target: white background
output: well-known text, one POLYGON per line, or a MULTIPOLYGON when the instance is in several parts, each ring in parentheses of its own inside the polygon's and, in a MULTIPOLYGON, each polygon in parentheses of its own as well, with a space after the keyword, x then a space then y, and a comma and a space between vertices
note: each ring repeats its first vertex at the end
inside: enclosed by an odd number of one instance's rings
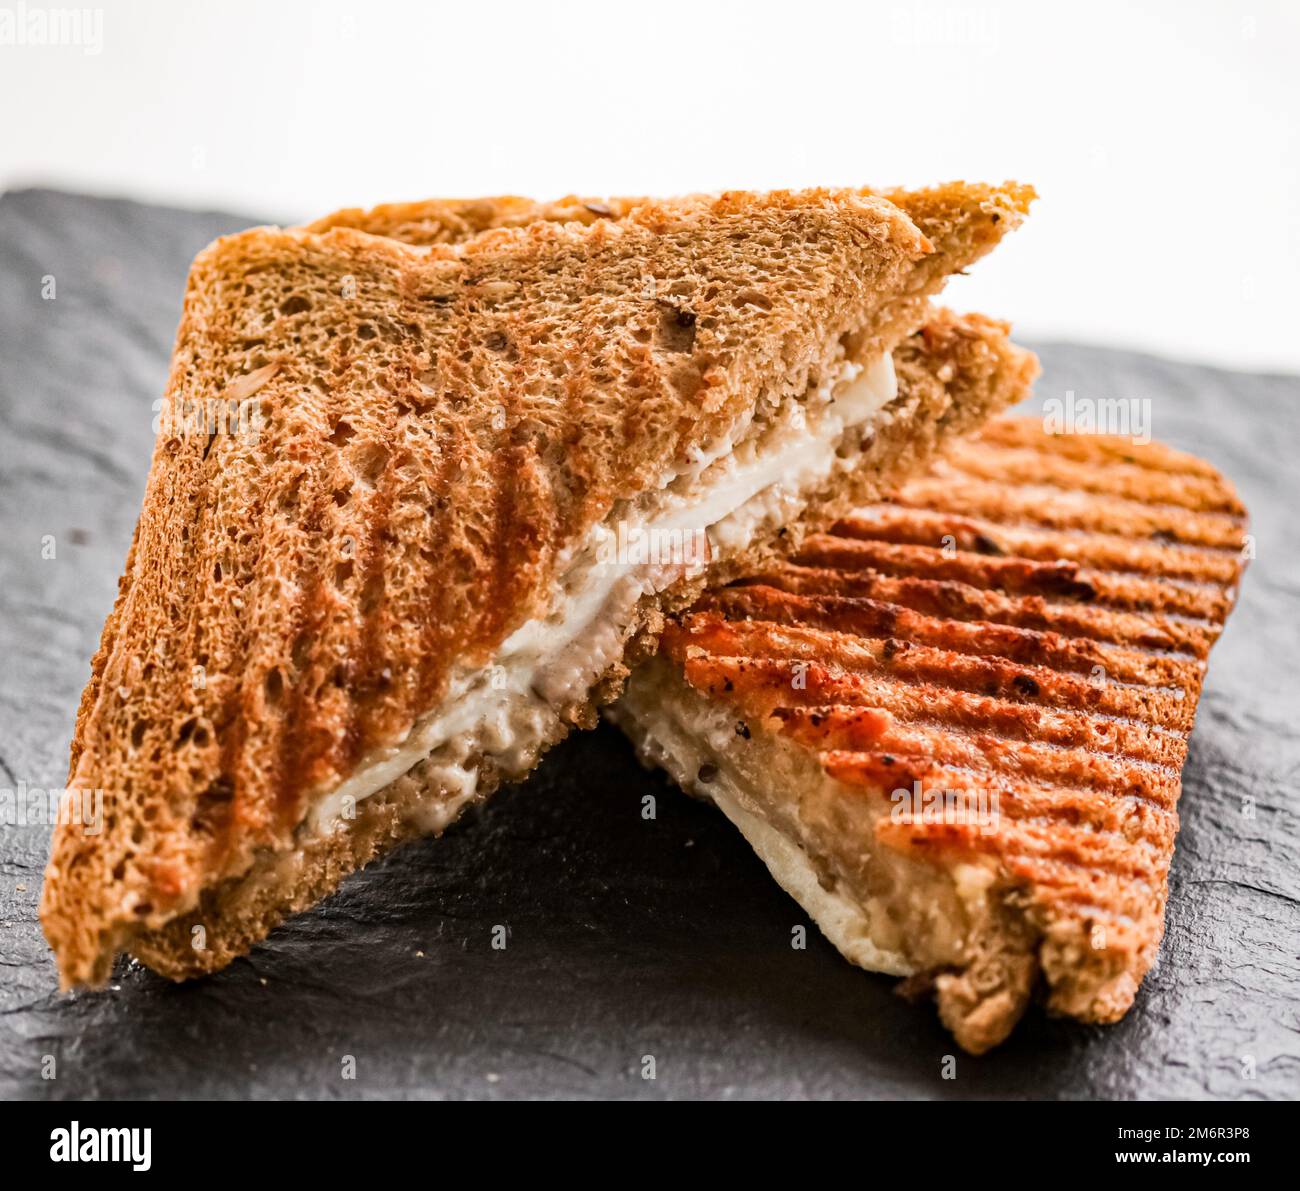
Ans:
MULTIPOLYGON (((1042 194, 1030 222, 972 275, 949 288, 952 303, 1011 318, 1024 336, 1106 342, 1238 367, 1300 371, 1294 280, 1300 265, 1300 3, 1030 3, 677 2, 399 3, 117 2, 103 6, 100 47, 0 44, 0 187, 43 184, 296 220, 342 206, 435 195, 661 193, 727 188, 1022 178, 1042 194)), ((23 0, 0 0, 0 7, 21 16, 23 0)))

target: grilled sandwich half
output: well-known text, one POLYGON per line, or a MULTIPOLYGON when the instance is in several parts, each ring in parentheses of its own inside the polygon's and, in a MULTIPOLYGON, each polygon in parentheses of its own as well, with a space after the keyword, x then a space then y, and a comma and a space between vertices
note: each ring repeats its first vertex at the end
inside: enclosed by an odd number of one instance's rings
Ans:
POLYGON ((1223 628, 1243 568, 1244 511, 1228 482, 1205 462, 1156 444, 1137 446, 1118 438, 1048 435, 1036 419, 1003 419, 953 446, 926 476, 905 483, 893 500, 863 508, 760 572, 708 594, 663 633, 660 654, 635 672, 612 714, 650 764, 662 766, 685 790, 716 802, 844 956, 864 968, 909 978, 905 991, 935 995, 941 1018, 965 1050, 981 1053, 1005 1039, 1038 989, 1052 1011, 1090 1022, 1113 1022, 1128 1010, 1161 941, 1182 766, 1211 646, 1223 628))
POLYGON ((218 968, 399 839, 442 830, 470 801, 528 772, 542 752, 619 689, 633 641, 653 641, 662 609, 690 601, 706 573, 760 555, 798 514, 816 524, 875 494, 947 438, 1022 396, 1034 366, 995 323, 931 310, 927 296, 1020 220, 1031 192, 1016 185, 946 189, 958 218, 933 240, 898 206, 867 191, 738 194, 643 204, 589 223, 490 214, 427 246, 351 229, 258 229, 217 241, 194 262, 140 523, 77 717, 70 787, 105 791, 104 830, 57 829, 41 906, 64 986, 102 982, 122 949, 174 979, 218 968))

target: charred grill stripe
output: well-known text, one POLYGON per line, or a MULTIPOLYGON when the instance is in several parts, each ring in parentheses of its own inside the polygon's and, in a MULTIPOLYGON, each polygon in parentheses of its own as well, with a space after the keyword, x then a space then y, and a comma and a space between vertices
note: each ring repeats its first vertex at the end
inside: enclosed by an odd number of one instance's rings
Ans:
POLYGON ((977 695, 942 685, 834 674, 822 667, 811 666, 800 675, 790 663, 765 659, 714 657, 708 660, 686 659, 685 673, 692 686, 713 696, 732 698, 749 716, 760 718, 778 707, 798 706, 812 708, 833 704, 859 709, 876 708, 903 719, 977 731, 1014 741, 1046 739, 1068 747, 1086 748, 1169 765, 1181 764, 1186 748, 1184 735, 1138 721, 1084 711, 1013 703, 1001 698, 977 695), (804 684, 800 687, 793 686, 796 675, 804 684))
MULTIPOLYGON (((282 827, 287 830, 300 819, 299 806, 311 762, 325 752, 320 745, 319 721, 314 712, 315 696, 309 689, 315 682, 320 662, 314 650, 308 657, 309 663, 304 671, 296 673, 288 684, 285 713, 277 727, 274 756, 276 815, 282 827)), ((294 606, 290 621, 294 630, 290 638, 295 652, 300 652, 318 639, 326 616, 323 595, 322 560, 316 550, 301 554, 302 561, 295 575, 295 585, 300 595, 294 606)), ((315 480, 309 494, 308 528, 322 517, 325 495, 319 479, 321 469, 314 469, 315 480)))
POLYGON ((990 482, 967 479, 956 472, 940 472, 907 485, 897 500, 905 506, 984 517, 995 520, 1016 520, 1050 529, 1113 533, 1137 538, 1163 536, 1185 545, 1240 549, 1244 526, 1241 518, 1221 513, 1194 513, 1172 506, 1147 506, 1134 501, 1062 492, 1046 485, 1008 489, 990 482))
POLYGON ((736 583, 735 590, 750 586, 767 586, 793 595, 875 599, 939 619, 975 623, 984 622, 1094 642, 1102 647, 1113 646, 1162 659, 1188 660, 1205 658, 1219 631, 1217 627, 1205 628, 1186 621, 1156 620, 1149 616, 1096 607, 1053 603, 1041 597, 1014 598, 994 589, 983 589, 953 580, 931 580, 913 576, 899 578, 871 570, 849 572, 784 563, 761 575, 736 583))
MULTIPOLYGON (((444 676, 436 665, 422 664, 422 660, 449 657, 456 649, 457 619, 450 614, 453 593, 447 585, 435 581, 435 573, 431 568, 425 603, 418 615, 421 628, 420 670, 414 701, 414 706, 433 707, 441 697, 444 676)), ((457 423, 443 420, 437 426, 438 463, 429 487, 432 500, 422 547, 430 559, 436 559, 455 546, 451 539, 451 529, 458 516, 447 494, 455 491, 454 480, 462 459, 462 434, 457 423)))
POLYGON ((1100 668, 1116 681, 1156 687, 1185 687, 1199 675, 1195 663, 1103 646, 1090 640, 989 623, 973 623, 929 616, 904 606, 863 597, 794 595, 766 585, 756 584, 722 591, 697 606, 720 611, 730 619, 751 619, 850 634, 863 639, 902 638, 914 643, 976 656, 996 656, 1029 665, 1046 666, 1066 672, 1089 675, 1100 668))
POLYGON ((1175 579, 1159 581, 1081 568, 1070 562, 1051 566, 1018 559, 993 559, 923 547, 890 545, 813 534, 794 557, 796 565, 855 574, 874 572, 896 578, 925 578, 931 581, 961 583, 976 589, 1092 606, 1111 612, 1138 612, 1171 615, 1212 627, 1222 621, 1231 605, 1231 595, 1220 586, 1190 585, 1175 579))
POLYGON ((793 625, 780 625, 756 621, 733 621, 714 624, 707 646, 716 658, 757 658, 806 667, 807 674, 827 668, 849 680, 866 683, 892 680, 909 686, 927 685, 1059 709, 1089 711, 1178 730, 1190 727, 1196 689, 1181 696, 1164 689, 1123 687, 1103 678, 1095 681, 1041 666, 1014 663, 997 658, 958 654, 897 638, 873 639, 793 625))
POLYGON ((985 773, 1000 773, 1037 778, 1049 783, 1091 786, 1106 789, 1149 782, 1161 788, 1178 775, 1170 767, 1122 756, 1114 757, 1030 741, 1012 742, 994 734, 954 729, 951 725, 929 721, 895 721, 884 715, 884 726, 861 729, 862 709, 821 708, 779 708, 774 712, 786 733, 816 749, 844 752, 882 752, 894 756, 922 755, 942 764, 959 765, 985 773))
POLYGON ((993 451, 1001 448, 1033 451, 1047 460, 1063 458, 1095 465, 1128 464, 1156 473, 1164 472, 1210 479, 1226 487, 1225 481, 1218 471, 1207 461, 1154 442, 1137 449, 1121 440, 1106 436, 1074 435, 1051 435, 1044 432, 1043 423, 1038 418, 1012 418, 995 419, 980 430, 978 441, 993 451))
POLYGON ((1179 734, 1146 730, 1112 719, 1057 712, 1047 717, 1037 714, 1037 709, 985 700, 978 716, 964 714, 971 702, 955 692, 942 693, 935 702, 900 688, 890 695, 898 700, 887 709, 870 705, 810 702, 777 707, 770 713, 785 722, 820 725, 823 734, 809 737, 814 741, 831 740, 844 725, 848 739, 860 740, 854 721, 870 716, 885 722, 869 740, 898 741, 897 751, 909 751, 901 741, 914 737, 925 742, 923 750, 939 757, 946 749, 961 751, 975 746, 1005 750, 1019 766, 1026 755, 1085 757, 1089 764, 1113 763, 1135 773, 1177 774, 1186 754, 1186 737, 1179 734))
POLYGON ((951 764, 929 755, 884 751, 825 750, 818 753, 825 772, 847 785, 865 788, 878 795, 888 797, 900 790, 908 794, 917 788, 933 794, 979 794, 998 799, 997 813, 983 826, 986 831, 1019 823, 1059 823, 1066 827, 1082 824, 1088 834, 1112 834, 1133 842, 1132 828, 1141 827, 1144 836, 1154 828, 1172 840, 1178 785, 1176 774, 1164 782, 1133 781, 1101 798, 1094 788, 1066 780, 1050 780, 951 764))
POLYGON ((391 660, 385 656, 386 623, 393 614, 385 590, 385 571, 396 484, 396 469, 390 462, 378 487, 368 500, 363 523, 365 527, 364 541, 358 544, 360 581, 359 623, 356 641, 349 658, 353 674, 352 697, 347 700, 347 716, 335 752, 336 769, 340 772, 353 765, 376 741, 380 734, 377 729, 382 719, 381 706, 392 683, 391 660))
POLYGON ((959 516, 921 508, 909 508, 896 505, 875 505, 862 509, 834 524, 832 535, 853 540, 875 540, 888 543, 943 548, 946 538, 960 551, 977 554, 992 552, 1043 562, 1069 561, 1109 572, 1220 583, 1233 583, 1240 569, 1239 548, 1210 547, 1137 539, 1120 534, 1081 530, 1059 530, 1002 518, 959 516))
POLYGON ((1240 502, 1217 477, 1200 477, 1148 469, 1128 462, 1112 461, 1105 467, 1015 447, 997 448, 961 439, 944 455, 951 468, 969 478, 995 482, 1004 488, 1049 486, 1065 492, 1084 492, 1139 502, 1145 506, 1162 505, 1183 508, 1193 512, 1225 513, 1239 518, 1244 513, 1240 502))
POLYGON ((996 589, 1010 594, 1048 596, 1086 600, 1093 594, 1087 584, 1079 580, 1077 565, 1067 562, 1040 563, 1016 558, 997 558, 946 550, 942 547, 900 545, 814 533, 805 541, 791 560, 798 565, 851 572, 869 570, 900 577, 913 576, 962 582, 978 588, 996 589))

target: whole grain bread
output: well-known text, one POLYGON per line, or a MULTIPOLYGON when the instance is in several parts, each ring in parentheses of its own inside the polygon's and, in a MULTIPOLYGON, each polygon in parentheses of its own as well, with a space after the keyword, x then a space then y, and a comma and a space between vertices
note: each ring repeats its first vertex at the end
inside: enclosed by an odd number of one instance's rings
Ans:
MULTIPOLYGON (((706 575, 676 586, 662 597, 646 599, 639 611, 639 629, 627 654, 583 704, 570 709, 572 722, 591 727, 598 707, 617 696, 629 671, 654 652, 665 612, 684 610, 699 597, 706 581, 716 583, 761 570, 798 545, 806 533, 888 493, 923 466, 952 436, 966 433, 992 415, 1026 397, 1038 369, 1034 356, 1008 341, 1006 325, 979 315, 960 315, 940 309, 929 323, 893 349, 900 389, 893 416, 867 444, 849 475, 817 494, 803 518, 737 556, 717 563, 706 575)), ((290 857, 265 853, 244 873, 207 888, 194 909, 130 941, 131 953, 159 973, 178 980, 217 970, 258 942, 285 918, 325 897, 349 874, 404 841, 429 831, 423 820, 429 797, 437 795, 437 768, 425 762, 361 803, 349 829, 303 841, 290 857), (203 931, 204 948, 192 945, 198 930, 203 931)), ((498 772, 485 757, 471 757, 467 763, 481 767, 476 798, 483 800, 512 775, 498 772)))
POLYGON ((899 487, 888 502, 864 506, 737 584, 713 589, 662 634, 661 655, 632 679, 619 721, 644 745, 646 722, 672 698, 699 699, 745 727, 722 738, 764 776, 748 790, 816 868, 822 888, 863 906, 901 960, 909 994, 933 995, 942 1019, 964 1049, 978 1054, 1004 1041, 1038 990, 1049 1010, 1087 1022, 1115 1022, 1128 1011, 1161 943, 1182 771, 1211 647, 1222 631, 1245 566, 1246 513, 1231 484, 1208 463, 1164 446, 1120 437, 1048 433, 1039 418, 995 419, 899 487), (801 766, 799 782, 783 780, 783 765, 801 766))
MULTIPOLYGON (((456 668, 485 665, 512 629, 544 611, 563 558, 616 503, 636 496, 725 429, 763 392, 798 394, 825 377, 844 345, 864 357, 895 346, 921 293, 941 283, 917 269, 934 247, 898 207, 863 191, 810 191, 643 204, 615 222, 534 221, 485 231, 462 244, 417 248, 346 227, 320 232, 257 229, 218 241, 198 258, 192 271, 142 516, 77 719, 70 786, 105 790, 106 821, 95 836, 67 824, 56 830, 41 912, 65 985, 103 982, 115 953, 194 910, 203 896, 295 852, 295 834, 309 806, 370 755, 403 739, 416 717, 439 705, 456 668), (211 428, 237 415, 241 429, 211 428)), ((264 922, 312 897, 320 883, 302 878, 279 890, 264 922)), ((333 859, 332 885, 362 853, 349 845, 333 859)))
MULTIPOLYGON (((882 197, 906 213, 934 249, 916 260, 907 283, 890 300, 890 311, 880 322, 889 329, 913 329, 921 324, 926 298, 936 292, 950 274, 964 269, 991 250, 1007 232, 1020 225, 1036 195, 1032 186, 1012 181, 996 184, 957 181, 914 190, 903 188, 864 189, 855 193, 882 197)), ((623 220, 654 200, 643 197, 590 198, 570 195, 554 201, 540 202, 516 196, 470 199, 438 199, 338 210, 306 226, 316 233, 346 227, 422 246, 454 243, 491 228, 524 226, 537 222, 593 224, 623 220)), ((708 202, 707 196, 694 196, 685 202, 708 202)))
MULTIPOLYGON (((524 226, 536 222, 596 224, 608 220, 620 220, 655 200, 644 197, 569 197, 543 202, 517 196, 464 199, 435 199, 338 210, 307 225, 305 230, 321 233, 337 228, 351 228, 421 246, 458 243, 491 228, 524 226)), ((926 272, 941 278, 954 270, 944 263, 960 258, 963 267, 991 249, 1006 232, 1019 225, 1036 195, 1031 185, 1009 181, 999 185, 956 181, 920 189, 901 188, 863 189, 855 193, 881 196, 902 209, 936 248, 926 272)))

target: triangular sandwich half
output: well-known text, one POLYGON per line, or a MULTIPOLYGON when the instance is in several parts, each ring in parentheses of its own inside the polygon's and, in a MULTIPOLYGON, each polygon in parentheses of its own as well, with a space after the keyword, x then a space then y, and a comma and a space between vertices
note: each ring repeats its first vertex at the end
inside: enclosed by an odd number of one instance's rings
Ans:
MULTIPOLYGON (((57 828, 41 909, 64 985, 103 982, 121 949, 176 979, 218 968, 399 839, 444 828, 469 801, 531 769, 541 752, 618 690, 631 642, 653 640, 661 612, 698 592, 705 569, 757 554, 801 511, 826 518, 1019 395, 1032 362, 1012 349, 970 356, 970 383, 959 382, 941 330, 927 368, 896 371, 890 353, 926 313, 923 297, 975 254, 934 245, 898 207, 865 191, 819 191, 672 200, 590 225, 536 221, 422 249, 355 230, 255 230, 215 242, 194 263, 141 519, 77 720, 70 786, 105 791, 103 830, 57 828)), ((980 188, 980 224, 993 239, 1021 217, 1028 192, 980 188)))
POLYGON ((1208 463, 1157 444, 1137 445, 1127 439, 1047 434, 1039 420, 1007 418, 956 444, 927 476, 906 483, 893 501, 861 509, 774 566, 707 595, 663 635, 659 655, 634 673, 612 713, 649 763, 660 765, 687 790, 716 802, 845 957, 868 969, 910 977, 906 991, 935 995, 942 1019, 964 1048, 977 1054, 1003 1041, 1039 988, 1050 1010, 1089 1022, 1113 1022, 1128 1010, 1161 942, 1182 768, 1210 648, 1223 628, 1243 566, 1244 512, 1230 485, 1208 463))

